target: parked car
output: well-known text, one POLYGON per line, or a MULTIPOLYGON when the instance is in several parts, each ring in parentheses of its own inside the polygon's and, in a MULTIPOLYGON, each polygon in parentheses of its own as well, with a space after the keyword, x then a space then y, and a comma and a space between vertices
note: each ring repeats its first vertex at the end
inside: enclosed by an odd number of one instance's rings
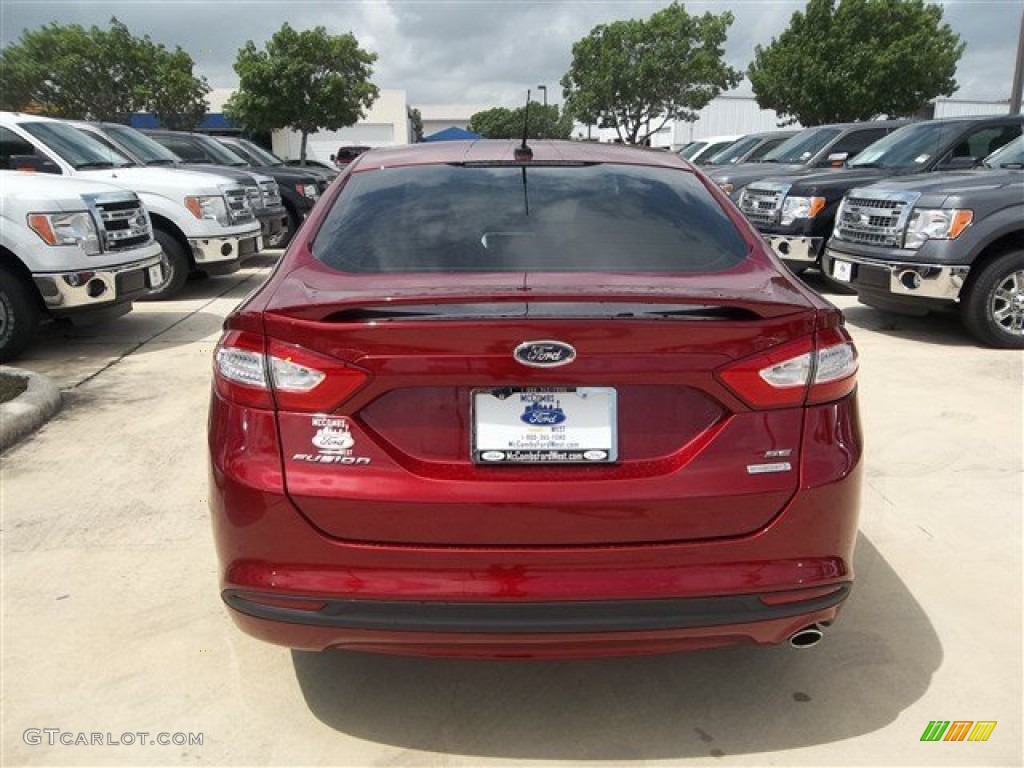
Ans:
POLYGON ((754 133, 744 136, 718 152, 702 164, 710 166, 738 165, 744 163, 754 163, 761 162, 765 156, 788 139, 799 132, 795 130, 754 133))
POLYGON ((677 154, 692 163, 699 165, 707 164, 712 157, 733 144, 741 137, 736 135, 728 136, 714 136, 695 141, 689 144, 677 154))
POLYGON ((369 146, 341 146, 333 158, 336 168, 343 169, 362 154, 371 149, 369 146))
POLYGON ((791 269, 798 272, 819 263, 823 247, 832 232, 839 203, 847 192, 887 178, 924 172, 955 170, 976 166, 989 154, 1020 134, 1024 117, 1017 115, 969 117, 927 121, 905 126, 875 143, 841 169, 793 176, 773 176, 748 184, 739 201, 739 207, 762 233, 791 269))
POLYGON ((145 133, 188 162, 223 167, 255 170, 272 178, 278 183, 282 201, 288 215, 288 233, 278 247, 284 247, 288 243, 318 199, 320 192, 320 186, 316 175, 289 167, 257 169, 211 137, 203 134, 160 130, 146 130, 145 133))
POLYGON ((215 139, 255 168, 298 168, 305 172, 317 177, 319 193, 323 194, 329 185, 339 174, 337 169, 324 167, 307 160, 307 165, 292 165, 251 141, 238 137, 219 136, 215 139))
POLYGON ((92 181, 66 179, 44 174, 1 171, 0 180, 0 363, 16 358, 34 339, 41 320, 64 317, 79 323, 129 312, 133 300, 141 297, 162 283, 160 245, 154 240, 150 219, 137 195, 121 188, 92 181))
POLYGON ((179 292, 190 272, 201 271, 212 275, 236 272, 243 260, 259 252, 262 246, 259 226, 254 217, 244 188, 227 178, 159 168, 140 168, 131 160, 63 122, 35 115, 0 112, 0 167, 16 170, 30 170, 108 183, 136 193, 151 217, 155 238, 162 248, 162 283, 148 295, 152 298, 168 298, 179 292))
POLYGON ((908 124, 905 120, 835 124, 808 128, 791 137, 767 154, 760 162, 710 169, 708 173, 719 186, 736 201, 745 187, 752 182, 773 176, 784 175, 792 176, 802 173, 813 173, 820 169, 840 167, 878 140, 895 130, 908 124))
POLYGON ((142 166, 174 168, 215 175, 231 179, 244 187, 254 214, 260 224, 264 245, 268 247, 276 247, 287 238, 288 213, 281 203, 281 196, 277 182, 269 177, 253 172, 247 172, 224 166, 215 166, 187 163, 165 147, 136 129, 122 124, 101 122, 66 121, 142 166))
POLYGON ((660 652, 738 643, 812 645, 835 617, 851 586, 861 467, 861 440, 855 389, 857 357, 838 310, 791 275, 734 207, 723 203, 709 181, 673 154, 604 144, 538 141, 526 152, 515 141, 429 143, 377 151, 333 186, 306 224, 311 237, 293 245, 265 283, 229 316, 216 350, 209 428, 211 510, 224 598, 237 625, 259 638, 297 648, 494 657, 579 656, 660 652))
POLYGON ((1001 348, 1024 348, 1024 170, 1024 138, 1018 138, 986 160, 987 170, 920 175, 888 180, 848 192, 838 210, 835 229, 823 256, 823 269, 831 278, 854 288, 861 303, 896 313, 923 315, 933 311, 958 311, 967 329, 982 343, 1001 348))

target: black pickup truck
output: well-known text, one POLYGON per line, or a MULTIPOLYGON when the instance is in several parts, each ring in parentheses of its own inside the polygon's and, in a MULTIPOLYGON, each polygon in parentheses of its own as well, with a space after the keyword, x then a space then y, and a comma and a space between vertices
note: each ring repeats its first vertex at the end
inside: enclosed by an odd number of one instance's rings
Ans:
POLYGON ((976 167, 990 154, 1021 134, 1024 115, 968 117, 919 122, 903 127, 873 144, 840 169, 794 176, 772 176, 749 184, 740 196, 739 207, 747 217, 765 236, 776 252, 794 272, 799 272, 818 263, 825 243, 832 232, 839 203, 847 192, 885 179, 927 172, 970 169, 976 167))
POLYGON ((294 167, 256 167, 229 150, 213 138, 204 134, 159 130, 146 130, 142 132, 147 134, 189 163, 196 163, 232 167, 242 170, 250 170, 273 178, 278 184, 282 201, 288 215, 288 232, 278 247, 284 247, 319 198, 321 183, 319 176, 294 167))
POLYGON ((849 192, 839 207, 835 230, 823 254, 822 269, 827 276, 854 289, 861 303, 892 312, 920 315, 933 311, 958 310, 967 329, 983 343, 1002 348, 1024 348, 1024 138, 1019 138, 985 160, 986 169, 891 179, 849 192))
POLYGON ((822 125, 805 129, 788 139, 757 161, 715 168, 708 171, 708 176, 736 201, 747 184, 771 176, 813 173, 822 169, 838 167, 883 137, 897 129, 908 124, 907 120, 892 120, 822 125))

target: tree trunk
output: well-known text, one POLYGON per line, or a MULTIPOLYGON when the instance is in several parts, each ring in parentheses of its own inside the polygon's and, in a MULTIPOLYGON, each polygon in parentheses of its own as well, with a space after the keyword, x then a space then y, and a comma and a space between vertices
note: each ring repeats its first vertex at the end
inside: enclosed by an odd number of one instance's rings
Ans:
POLYGON ((308 131, 303 129, 301 133, 300 158, 300 165, 304 167, 306 164, 307 149, 308 131))

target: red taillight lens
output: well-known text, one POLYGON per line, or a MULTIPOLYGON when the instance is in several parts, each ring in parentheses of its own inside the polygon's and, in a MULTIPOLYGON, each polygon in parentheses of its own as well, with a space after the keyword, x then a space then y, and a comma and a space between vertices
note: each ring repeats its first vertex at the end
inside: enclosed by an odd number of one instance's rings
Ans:
POLYGON ((273 408, 275 400, 278 408, 295 411, 331 412, 369 379, 366 373, 333 358, 273 339, 265 340, 259 335, 246 332, 230 331, 224 335, 217 347, 214 363, 215 385, 222 396, 241 405, 263 408, 273 408))
POLYGON ((848 336, 840 329, 825 329, 818 333, 817 342, 810 336, 781 345, 761 354, 733 363, 718 372, 719 379, 732 391, 753 408, 778 408, 833 401, 852 392, 856 384, 857 360, 856 350, 848 336))

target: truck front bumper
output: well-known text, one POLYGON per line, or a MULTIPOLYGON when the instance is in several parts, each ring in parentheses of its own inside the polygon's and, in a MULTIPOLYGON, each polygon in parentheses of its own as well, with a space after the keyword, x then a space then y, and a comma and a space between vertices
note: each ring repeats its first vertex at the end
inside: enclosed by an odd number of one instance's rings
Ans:
POLYGON ((764 236, 776 254, 790 267, 801 270, 816 263, 821 253, 825 238, 819 237, 813 237, 766 234, 764 236))
POLYGON ((208 272, 233 271, 243 260, 259 253, 263 247, 262 235, 255 229, 250 233, 234 236, 203 238, 189 238, 188 240, 197 268, 208 272))
POLYGON ((909 263, 900 261, 885 261, 849 254, 827 247, 822 258, 822 271, 835 281, 848 284, 860 294, 888 294, 894 298, 923 299, 957 302, 969 271, 970 266, 954 265, 909 263))
POLYGON ((47 309, 53 316, 62 317, 128 303, 147 294, 162 281, 161 260, 159 254, 130 263, 97 269, 35 274, 33 278, 47 309))

